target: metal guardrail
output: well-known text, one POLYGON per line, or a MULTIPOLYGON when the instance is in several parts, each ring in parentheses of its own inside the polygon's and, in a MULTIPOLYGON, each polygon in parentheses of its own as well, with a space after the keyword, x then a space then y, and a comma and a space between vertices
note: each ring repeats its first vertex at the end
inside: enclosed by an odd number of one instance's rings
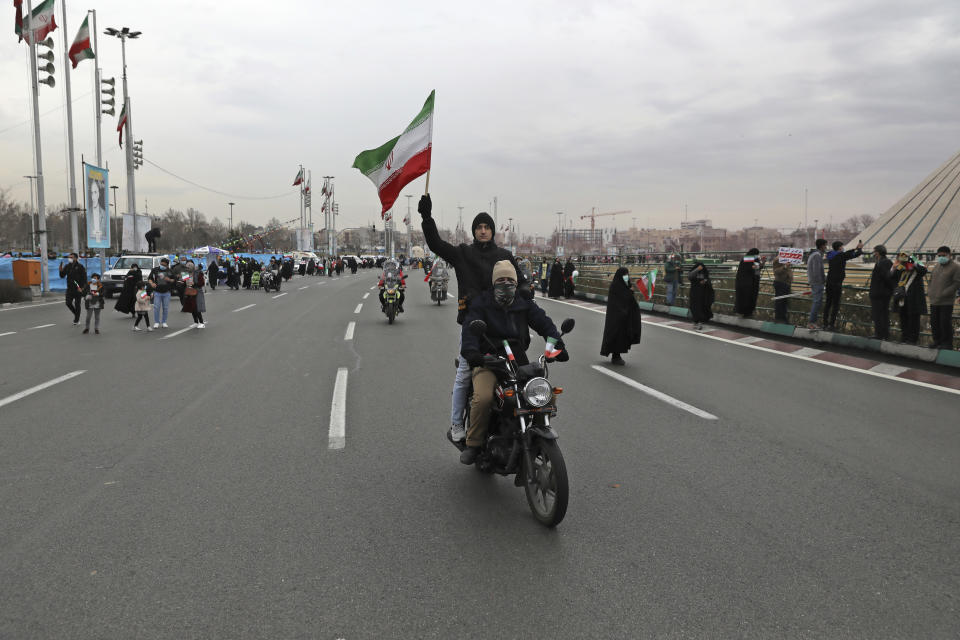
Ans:
MULTIPOLYGON (((837 317, 838 332, 861 336, 873 334, 868 282, 870 273, 868 269, 850 269, 848 264, 848 276, 863 283, 842 285, 843 292, 837 317)), ((619 264, 600 265, 578 265, 579 274, 575 289, 606 296, 610 282, 619 264)), ((731 263, 722 265, 709 265, 716 295, 713 309, 733 312, 734 299, 733 275, 738 264, 731 263)), ((774 321, 772 268, 761 271, 761 281, 757 307, 754 318, 774 321)), ((800 327, 806 327, 812 302, 809 297, 789 298, 788 321, 800 327)), ((663 265, 628 266, 632 278, 638 278, 656 268, 658 272, 657 281, 652 299, 655 303, 666 304, 665 287, 662 283, 663 265)), ((807 290, 805 266, 793 269, 795 276, 791 291, 798 293, 807 290)), ((683 279, 673 306, 689 307, 689 282, 683 279)), ((891 311, 891 338, 900 336, 899 316, 891 311)), ((960 316, 955 312, 952 318, 955 330, 955 343, 960 337, 960 316)), ((921 329, 921 339, 931 336, 928 322, 925 330, 921 329)))

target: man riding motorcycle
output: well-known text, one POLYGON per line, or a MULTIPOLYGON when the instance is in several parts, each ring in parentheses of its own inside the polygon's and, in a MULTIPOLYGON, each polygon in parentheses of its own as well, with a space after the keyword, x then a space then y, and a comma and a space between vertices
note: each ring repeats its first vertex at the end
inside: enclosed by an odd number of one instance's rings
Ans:
POLYGON ((388 259, 384 264, 383 271, 378 282, 379 292, 378 296, 381 303, 381 310, 386 311, 385 293, 386 281, 391 278, 399 282, 399 296, 397 312, 403 313, 403 304, 405 297, 405 275, 399 263, 393 259, 388 259))
POLYGON ((503 260, 494 265, 492 276, 493 289, 485 291, 471 302, 463 322, 461 341, 461 356, 472 368, 473 394, 470 410, 470 422, 466 438, 466 447, 461 454, 460 461, 469 465, 475 461, 485 438, 497 379, 494 372, 484 367, 484 355, 495 346, 497 355, 505 355, 503 340, 507 341, 518 364, 527 364, 526 350, 530 344, 529 327, 545 338, 553 338, 560 353, 556 359, 565 362, 569 357, 558 330, 543 310, 532 300, 524 296, 517 296, 517 280, 515 267, 511 261, 503 260), (493 344, 487 344, 484 338, 473 334, 469 327, 471 322, 479 319, 486 323, 486 336, 493 344))
MULTIPOLYGON (((499 261, 505 260, 513 264, 514 258, 511 252, 495 245, 495 222, 487 212, 480 212, 474 219, 471 226, 473 238, 472 244, 453 245, 441 239, 435 221, 432 217, 432 201, 429 195, 423 195, 419 201, 418 210, 422 217, 422 228, 427 246, 454 269, 458 285, 458 309, 457 322, 461 324, 472 299, 491 287, 491 276, 494 265, 499 261)), ((465 436, 463 418, 470 381, 468 364, 462 357, 454 382, 452 397, 450 436, 455 441, 462 441, 465 436)), ((521 291, 525 296, 532 297, 523 277, 515 268, 515 280, 521 284, 521 291)))

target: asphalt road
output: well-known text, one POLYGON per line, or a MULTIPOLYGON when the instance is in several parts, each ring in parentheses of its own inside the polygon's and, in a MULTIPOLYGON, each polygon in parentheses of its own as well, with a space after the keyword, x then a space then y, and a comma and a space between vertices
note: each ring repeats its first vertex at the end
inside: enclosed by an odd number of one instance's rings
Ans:
POLYGON ((579 324, 567 339, 572 362, 550 368, 552 381, 566 388, 555 424, 571 477, 568 517, 553 531, 536 524, 512 478, 489 477, 461 465, 445 437, 457 336, 455 300, 437 308, 414 271, 404 314, 389 327, 376 301, 374 272, 338 278, 293 278, 280 293, 217 290, 207 295, 207 329, 184 331, 190 315, 173 312, 169 330, 135 333, 109 303, 100 335, 80 335, 60 303, 0 312, 0 638, 903 638, 955 638, 960 628, 960 446, 957 394, 791 358, 645 323, 643 341, 614 372, 666 395, 657 399, 597 369, 611 369, 598 355, 603 315, 554 301, 541 302, 552 318, 574 317, 579 324), (75 376, 21 397, 16 395, 71 373, 75 376), (342 407, 343 434, 335 425, 342 407))

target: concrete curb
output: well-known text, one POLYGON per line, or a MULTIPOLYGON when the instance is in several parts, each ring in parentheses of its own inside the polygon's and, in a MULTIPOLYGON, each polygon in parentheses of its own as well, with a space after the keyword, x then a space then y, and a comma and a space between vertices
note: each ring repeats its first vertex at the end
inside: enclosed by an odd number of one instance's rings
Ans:
MULTIPOLYGON (((914 345, 902 344, 827 331, 812 331, 804 327, 798 327, 788 324, 771 322, 721 314, 714 314, 711 323, 740 327, 774 335, 824 344, 828 344, 917 360, 960 369, 960 351, 933 349, 914 345)), ((637 301, 640 310, 683 318, 689 317, 689 309, 682 307, 675 307, 642 301, 637 301)), ((577 293, 574 297, 605 304, 606 296, 590 293, 577 293)))

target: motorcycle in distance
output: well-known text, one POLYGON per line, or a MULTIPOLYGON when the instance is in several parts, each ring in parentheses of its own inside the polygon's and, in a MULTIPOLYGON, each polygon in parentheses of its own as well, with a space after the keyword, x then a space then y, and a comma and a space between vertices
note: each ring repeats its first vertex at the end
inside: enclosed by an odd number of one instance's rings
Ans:
POLYGON ((384 289, 383 293, 384 301, 384 311, 388 320, 388 324, 393 324, 396 317, 397 311, 399 305, 400 285, 399 280, 395 274, 388 273, 384 279, 384 289))
POLYGON ((430 271, 428 278, 428 283, 430 288, 431 300, 436 302, 439 306, 444 299, 446 299, 447 295, 449 280, 449 274, 447 266, 443 261, 438 259, 430 271))
POLYGON ((262 286, 265 293, 269 293, 271 289, 279 292, 282 279, 278 272, 274 272, 269 270, 262 270, 260 277, 260 285, 262 286))
MULTIPOLYGON (((484 356, 484 366, 495 373, 497 381, 486 439, 475 462, 479 471, 507 476, 515 475, 514 485, 524 487, 529 508, 539 522, 548 527, 555 527, 563 520, 568 506, 569 486, 565 463, 557 441, 558 435, 551 429, 551 419, 557 415, 556 398, 564 390, 549 383, 548 364, 554 360, 542 354, 537 362, 518 366, 512 358, 488 354, 484 356)), ((486 323, 475 319, 468 329, 495 347, 485 335, 486 323)), ((561 323, 561 336, 571 333, 576 320, 568 318, 561 323)), ((466 448, 463 442, 453 441, 448 430, 447 439, 462 452, 466 448)), ((472 389, 467 404, 465 424, 469 424, 469 411, 472 389)))

